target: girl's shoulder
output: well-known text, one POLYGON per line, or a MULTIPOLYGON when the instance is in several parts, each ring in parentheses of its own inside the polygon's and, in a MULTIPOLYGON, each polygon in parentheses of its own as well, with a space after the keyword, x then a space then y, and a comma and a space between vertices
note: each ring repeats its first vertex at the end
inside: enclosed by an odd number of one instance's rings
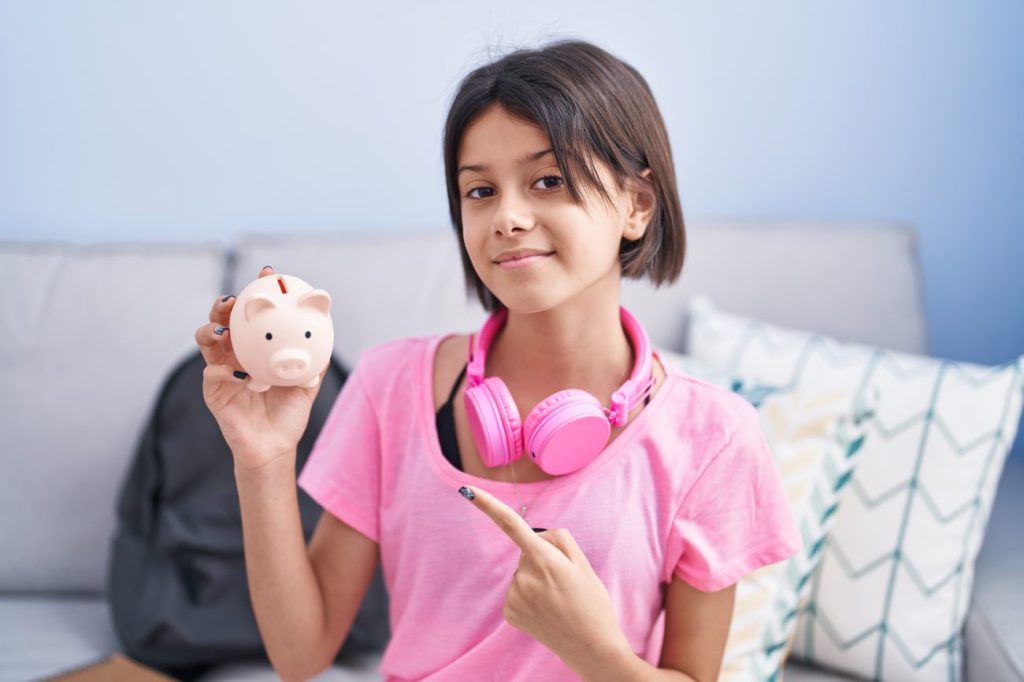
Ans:
POLYGON ((665 423, 675 424, 676 435, 692 440, 719 441, 728 437, 746 420, 756 413, 756 408, 742 396, 729 388, 686 372, 670 360, 663 357, 667 370, 672 376, 674 389, 666 407, 665 423))
POLYGON ((363 383, 384 384, 397 381, 406 382, 416 379, 423 368, 423 360, 431 345, 438 341, 437 335, 403 337, 375 344, 362 351, 354 364, 353 373, 357 373, 363 383))

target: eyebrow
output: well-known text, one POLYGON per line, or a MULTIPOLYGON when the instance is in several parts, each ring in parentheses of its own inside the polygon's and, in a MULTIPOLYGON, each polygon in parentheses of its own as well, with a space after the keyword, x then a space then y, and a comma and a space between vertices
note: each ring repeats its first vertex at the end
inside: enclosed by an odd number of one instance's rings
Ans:
MULTIPOLYGON (((554 151, 550 148, 529 154, 528 154, 517 161, 520 166, 530 162, 535 161, 548 154, 554 151)), ((475 171, 479 172, 488 170, 487 165, 477 164, 462 165, 457 172, 457 178, 464 171, 475 171)))

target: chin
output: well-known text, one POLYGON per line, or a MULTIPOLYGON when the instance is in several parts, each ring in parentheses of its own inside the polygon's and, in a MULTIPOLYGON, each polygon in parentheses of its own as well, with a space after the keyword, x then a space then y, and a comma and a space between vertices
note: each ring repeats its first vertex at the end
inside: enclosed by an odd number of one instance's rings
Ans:
POLYGON ((546 312, 558 306, 563 301, 551 295, 551 292, 534 293, 521 288, 517 291, 505 296, 495 291, 496 296, 509 311, 518 315, 525 315, 546 312))

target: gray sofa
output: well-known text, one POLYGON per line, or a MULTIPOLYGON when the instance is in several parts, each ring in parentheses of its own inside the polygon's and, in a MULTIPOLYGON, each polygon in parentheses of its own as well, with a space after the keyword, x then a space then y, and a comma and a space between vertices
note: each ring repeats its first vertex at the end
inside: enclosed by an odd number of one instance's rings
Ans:
MULTIPOLYGON (((454 236, 445 228, 428 232, 291 236, 277 239, 247 234, 234 243, 69 245, 21 242, 0 242, 0 266, 6 275, 0 310, 0 418, 5 473, 0 480, 0 681, 35 679, 73 668, 120 650, 103 593, 117 491, 160 384, 171 367, 194 349, 193 333, 218 294, 235 293, 267 263, 333 292, 337 355, 350 366, 368 346, 401 336, 477 328, 485 313, 465 296, 454 236)), ((675 286, 655 290, 641 283, 624 281, 622 303, 638 316, 657 346, 683 352, 687 297, 703 291, 726 310, 908 352, 929 353, 915 233, 908 225, 693 220, 689 226, 689 248, 684 275, 675 286)), ((1017 525, 1024 516, 1024 457, 1007 463, 979 561, 966 630, 966 678, 972 682, 1024 681, 1024 554, 1017 525)), ((377 680, 377 656, 371 655, 325 672, 319 680, 377 680)), ((203 680, 277 679, 267 666, 227 665, 208 673, 203 680)), ((790 661, 784 672, 787 681, 849 679, 790 661)))

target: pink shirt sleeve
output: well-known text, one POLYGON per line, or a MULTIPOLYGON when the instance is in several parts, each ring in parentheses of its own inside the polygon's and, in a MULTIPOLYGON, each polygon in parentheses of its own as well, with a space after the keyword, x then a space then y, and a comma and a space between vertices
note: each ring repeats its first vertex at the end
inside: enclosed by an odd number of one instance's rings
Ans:
POLYGON ((380 435, 378 419, 363 382, 363 364, 357 364, 341 388, 297 480, 298 485, 324 509, 372 540, 379 541, 380 465, 380 435))
POLYGON ((771 450, 761 429, 757 409, 744 401, 744 417, 719 451, 700 474, 684 498, 674 519, 670 532, 676 536, 669 546, 682 548, 682 554, 675 563, 673 572, 695 588, 706 592, 724 589, 758 568, 789 558, 802 548, 799 530, 783 488, 771 450))

